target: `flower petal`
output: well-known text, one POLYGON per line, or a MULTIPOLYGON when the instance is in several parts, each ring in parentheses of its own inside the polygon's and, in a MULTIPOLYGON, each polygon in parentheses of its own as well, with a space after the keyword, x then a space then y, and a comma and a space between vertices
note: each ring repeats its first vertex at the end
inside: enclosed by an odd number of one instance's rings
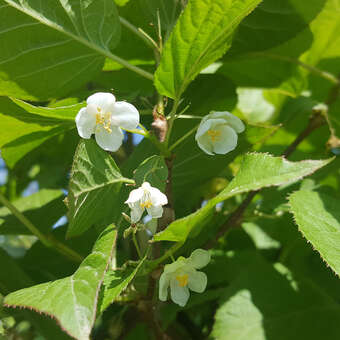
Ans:
POLYGON ((219 139, 213 143, 213 151, 217 154, 225 154, 233 150, 234 150, 237 145, 238 136, 234 129, 227 125, 225 125, 221 127, 220 126, 219 131, 221 131, 221 135, 219 139))
POLYGON ((163 213, 163 209, 162 206, 152 206, 148 208, 146 208, 146 209, 149 215, 153 218, 158 218, 162 217, 163 213))
POLYGON ((166 301, 168 296, 168 290, 170 283, 170 278, 168 274, 163 272, 161 276, 160 275, 159 286, 159 299, 162 301, 166 301))
POLYGON ((88 97, 87 102, 88 105, 93 105, 97 108, 101 108, 102 112, 102 113, 111 112, 113 111, 114 105, 116 100, 114 95, 110 93, 98 92, 88 97))
POLYGON ((207 284, 207 277, 205 273, 197 271, 195 271, 190 273, 188 281, 188 285, 189 289, 193 291, 198 293, 202 293, 206 288, 207 284))
POLYGON ((94 132, 96 124, 96 120, 95 116, 89 113, 86 108, 82 108, 78 113, 75 119, 78 132, 78 133, 82 138, 89 139, 94 132))
POLYGON ((112 131, 110 132, 104 129, 104 127, 98 124, 95 133, 95 138, 99 146, 103 149, 107 151, 111 151, 112 152, 117 151, 122 144, 124 136, 120 128, 113 126, 111 126, 112 131))
POLYGON ((179 269, 183 269, 187 264, 187 259, 186 259, 183 257, 179 257, 176 261, 170 264, 165 265, 164 270, 165 273, 172 273, 178 270, 179 269))
POLYGON ((201 249, 197 249, 193 251, 189 259, 190 259, 191 263, 194 268, 199 269, 204 267, 210 262, 211 258, 209 251, 208 251, 201 249))
POLYGON ((135 202, 137 203, 129 203, 129 206, 131 210, 131 222, 133 223, 137 223, 141 218, 143 214, 144 210, 145 209, 140 206, 139 202, 135 202))
POLYGON ((244 131, 245 127, 242 121, 236 116, 227 111, 223 111, 223 112, 218 111, 214 112, 214 111, 208 115, 210 119, 222 119, 226 120, 229 125, 238 133, 240 133, 244 131))
POLYGON ((140 186, 140 188, 132 190, 130 193, 128 199, 124 202, 127 203, 134 203, 138 201, 140 201, 143 196, 144 192, 144 191, 140 186))
POLYGON ((159 189, 152 187, 150 187, 149 190, 151 198, 151 201, 154 206, 165 205, 168 203, 168 200, 166 195, 162 193, 159 189))
POLYGON ((174 277, 170 279, 170 288, 171 298, 173 302, 183 307, 185 306, 188 300, 190 295, 189 290, 187 286, 181 287, 179 284, 178 280, 174 277))
POLYGON ((112 123, 115 125, 120 127, 124 129, 131 130, 137 128, 137 127, 139 123, 139 113, 137 109, 131 104, 123 101, 119 101, 114 104, 114 106, 112 112, 112 123))
POLYGON ((214 155, 213 152, 213 145, 212 145, 210 137, 206 134, 196 138, 198 137, 195 137, 198 145, 204 152, 210 155, 214 155))

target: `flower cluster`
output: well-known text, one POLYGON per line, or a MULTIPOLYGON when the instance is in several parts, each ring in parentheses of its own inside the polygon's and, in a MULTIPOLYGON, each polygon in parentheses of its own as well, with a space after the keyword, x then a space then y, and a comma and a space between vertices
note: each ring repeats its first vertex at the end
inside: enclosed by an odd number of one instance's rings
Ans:
MULTIPOLYGON (((122 101, 117 101, 112 93, 97 93, 87 98, 87 106, 81 109, 76 117, 76 124, 79 135, 83 138, 88 139, 94 134, 98 145, 106 151, 117 151, 122 144, 124 136, 122 130, 130 131, 136 129, 139 124, 139 112, 133 105, 122 101)), ((189 290, 200 293, 205 290, 207 283, 207 277, 205 273, 198 271, 210 262, 210 252, 200 249, 195 249, 189 258, 179 257, 175 262, 165 265, 159 284, 159 300, 167 301, 169 288, 172 301, 181 306, 185 306, 190 296, 189 290)), ((233 150, 237 144, 238 134, 244 131, 244 125, 240 119, 228 112, 211 112, 201 120, 195 138, 200 148, 209 155, 218 154, 225 154, 233 150)), ((127 217, 135 229, 135 224, 140 221, 145 210, 154 219, 163 217, 163 206, 168 203, 167 196, 158 189, 151 186, 149 182, 144 182, 140 187, 131 191, 128 198, 125 202, 131 210, 131 218, 127 217)))

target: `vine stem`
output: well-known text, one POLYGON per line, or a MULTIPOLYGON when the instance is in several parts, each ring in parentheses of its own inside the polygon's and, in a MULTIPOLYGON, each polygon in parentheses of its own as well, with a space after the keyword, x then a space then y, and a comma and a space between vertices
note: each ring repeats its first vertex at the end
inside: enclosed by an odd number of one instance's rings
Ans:
POLYGON ((174 149, 180 144, 193 133, 196 131, 199 125, 199 124, 197 125, 180 138, 173 144, 170 146, 168 150, 171 151, 174 149))
POLYGON ((71 260, 75 262, 82 262, 83 258, 82 256, 67 246, 50 236, 47 236, 40 232, 38 228, 19 211, 11 202, 6 199, 4 195, 0 191, 0 202, 9 209, 16 218, 34 235, 43 243, 46 247, 54 249, 71 260))

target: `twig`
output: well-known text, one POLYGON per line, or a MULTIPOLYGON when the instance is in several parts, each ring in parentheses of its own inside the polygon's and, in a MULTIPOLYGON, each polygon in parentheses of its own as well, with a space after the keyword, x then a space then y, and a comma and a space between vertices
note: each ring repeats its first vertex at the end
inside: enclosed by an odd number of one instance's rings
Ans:
POLYGON ((71 260, 75 262, 82 262, 83 257, 73 250, 53 237, 51 236, 47 236, 40 232, 40 230, 29 220, 9 201, 5 197, 0 191, 0 202, 9 209, 16 218, 34 235, 43 243, 46 247, 54 249, 71 260))

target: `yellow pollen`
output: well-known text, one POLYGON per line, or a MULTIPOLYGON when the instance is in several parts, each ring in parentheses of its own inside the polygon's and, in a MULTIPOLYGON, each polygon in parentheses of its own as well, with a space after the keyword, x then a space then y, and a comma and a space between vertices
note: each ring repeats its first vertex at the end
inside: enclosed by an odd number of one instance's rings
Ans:
MULTIPOLYGON (((111 125, 111 115, 112 114, 108 113, 104 115, 100 113, 97 113, 96 116, 96 125, 103 125, 103 127, 106 131, 110 133, 112 132, 111 125)), ((97 110, 99 111, 101 110, 98 106, 97 110)))
POLYGON ((152 202, 149 200, 145 202, 141 202, 140 205, 140 207, 144 209, 145 208, 150 208, 152 206, 152 202))
POLYGON ((99 107, 97 107, 97 111, 100 112, 101 112, 101 108, 99 107))
POLYGON ((180 287, 184 287, 187 286, 188 282, 188 275, 186 274, 182 275, 180 275, 176 276, 176 280, 178 281, 180 287))
POLYGON ((221 135, 221 131, 215 130, 208 130, 207 133, 210 137, 212 141, 213 142, 218 141, 221 135))

